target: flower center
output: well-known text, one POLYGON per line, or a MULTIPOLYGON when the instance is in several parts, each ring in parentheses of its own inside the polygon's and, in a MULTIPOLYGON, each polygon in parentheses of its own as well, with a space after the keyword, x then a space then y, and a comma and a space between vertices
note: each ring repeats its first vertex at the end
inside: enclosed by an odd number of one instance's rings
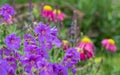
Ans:
POLYGON ((43 9, 49 11, 53 10, 52 9, 52 7, 48 5, 45 5, 43 9))
POLYGON ((54 14, 58 14, 58 15, 62 12, 60 10, 56 10, 56 8, 53 12, 54 14))
POLYGON ((110 44, 115 44, 115 41, 112 39, 110 39, 108 40, 110 44))
POLYGON ((68 41, 67 40, 63 40, 63 44, 68 44, 68 41))
POLYGON ((81 41, 85 43, 88 43, 92 41, 88 38, 86 37, 85 37, 81 40, 81 41))

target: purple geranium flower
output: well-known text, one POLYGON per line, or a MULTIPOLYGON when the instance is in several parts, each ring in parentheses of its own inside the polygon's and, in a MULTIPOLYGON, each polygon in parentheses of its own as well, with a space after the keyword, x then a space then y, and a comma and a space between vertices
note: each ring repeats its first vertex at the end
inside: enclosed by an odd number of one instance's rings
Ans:
POLYGON ((55 46, 60 47, 61 43, 60 41, 57 37, 58 32, 56 28, 57 27, 50 28, 50 26, 46 26, 48 25, 42 23, 41 21, 36 28, 35 26, 35 30, 34 28, 36 34, 40 35, 38 37, 38 38, 40 42, 40 46, 44 46, 46 48, 50 50, 51 48, 52 50, 52 45, 57 45, 55 46))
POLYGON ((0 59, 4 59, 3 58, 4 55, 9 56, 12 52, 13 51, 5 47, 4 47, 0 49, 0 59))
POLYGON ((53 69, 54 75, 68 75, 68 71, 66 67, 60 64, 53 64, 53 69))
POLYGON ((34 37, 30 34, 25 34, 24 37, 24 46, 31 45, 36 45, 36 41, 34 37))
POLYGON ((58 31, 56 27, 52 27, 54 28, 51 28, 51 36, 52 44, 57 46, 58 47, 62 46, 61 45, 61 41, 57 38, 58 31))
POLYGON ((7 62, 4 60, 0 60, 0 75, 8 75, 8 70, 9 66, 7 62))
POLYGON ((8 71, 8 75, 15 75, 16 74, 17 62, 15 58, 11 56, 8 56, 3 60, 7 61, 8 67, 9 65, 8 71))
POLYGON ((25 47, 24 50, 25 54, 39 54, 40 50, 36 45, 29 45, 25 47))
POLYGON ((13 49, 19 49, 21 40, 20 41, 20 37, 16 36, 16 34, 11 34, 7 36, 6 35, 5 42, 8 48, 13 49))
POLYGON ((37 64, 38 68, 42 70, 40 71, 39 75, 54 75, 53 72, 53 68, 51 63, 47 62, 47 60, 45 60, 44 58, 40 60, 37 64))
POLYGON ((27 45, 29 46, 25 47, 24 52, 25 50, 25 54, 34 54, 39 55, 43 58, 45 58, 49 59, 49 55, 44 47, 39 47, 35 45, 27 45))
POLYGON ((62 62, 62 64, 63 64, 67 67, 71 69, 74 74, 75 72, 75 65, 78 63, 79 59, 79 55, 80 55, 75 48, 70 48, 72 49, 68 49, 66 53, 62 62))
POLYGON ((38 34, 39 34, 40 38, 47 38, 50 34, 50 26, 46 26, 48 25, 42 23, 41 21, 38 25, 38 26, 35 27, 35 33, 38 34))
POLYGON ((37 63, 41 58, 41 56, 33 54, 29 54, 31 55, 27 55, 23 56, 21 61, 23 66, 25 67, 25 71, 28 73, 31 73, 32 72, 32 68, 37 68, 37 63))
POLYGON ((13 7, 8 4, 6 4, 0 8, 0 16, 1 16, 6 20, 10 19, 12 15, 15 15, 15 12, 13 7))
POLYGON ((0 49, 0 52, 4 55, 9 56, 12 52, 12 50, 7 48, 8 47, 4 47, 0 49))

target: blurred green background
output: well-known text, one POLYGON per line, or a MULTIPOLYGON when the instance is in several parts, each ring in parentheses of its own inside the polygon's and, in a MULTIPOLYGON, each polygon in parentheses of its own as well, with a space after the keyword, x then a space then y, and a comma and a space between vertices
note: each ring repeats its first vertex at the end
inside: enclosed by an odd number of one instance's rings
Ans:
MULTIPOLYGON (((54 7, 57 5, 66 15, 67 13, 68 18, 66 18, 64 22, 63 21, 65 27, 68 28, 70 27, 70 24, 72 20, 73 11, 74 9, 78 11, 78 15, 81 15, 79 16, 78 17, 78 21, 77 25, 81 27, 81 31, 86 35, 87 35, 92 38, 96 46, 97 53, 96 56, 104 58, 104 60, 103 65, 98 74, 99 75, 120 75, 120 65, 119 67, 120 59, 120 40, 120 6, 120 0, 32 0, 32 3, 40 3, 40 4, 44 2, 46 4, 48 4, 54 7), (105 54, 101 52, 100 51, 101 40, 105 38, 113 38, 116 42, 117 47, 118 49, 116 53, 112 56, 109 57, 105 54), (82 16, 82 20, 80 20, 81 18, 82 16)), ((23 5, 27 3, 28 3, 29 0, 14 0, 15 2, 15 7, 17 7, 19 5, 23 5)), ((0 6, 1 6, 7 3, 12 5, 12 0, 0 0, 0 6)), ((93 71, 90 72, 83 75, 94 75, 91 72, 93 71)), ((21 10, 19 11, 24 11, 22 10, 21 10)), ((37 16, 39 14, 38 12, 37 16)), ((38 10, 40 10, 39 8, 38 10)), ((25 12, 27 12, 26 10, 25 12)), ((82 73, 80 74, 82 75, 82 73)))

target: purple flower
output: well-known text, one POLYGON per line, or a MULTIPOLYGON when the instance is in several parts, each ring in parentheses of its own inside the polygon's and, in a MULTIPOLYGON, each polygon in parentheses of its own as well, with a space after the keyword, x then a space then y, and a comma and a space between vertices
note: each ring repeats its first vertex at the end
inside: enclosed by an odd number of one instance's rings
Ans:
POLYGON ((8 47, 4 47, 0 49, 0 54, 1 56, 4 55, 8 56, 9 55, 12 53, 12 50, 7 48, 8 47))
POLYGON ((15 75, 17 66, 17 62, 15 58, 11 56, 6 57, 4 60, 7 61, 8 67, 9 65, 8 71, 7 71, 9 75, 15 75))
POLYGON ((58 47, 60 47, 62 43, 61 42, 57 37, 53 36, 52 37, 52 44, 58 47))
POLYGON ((51 40, 44 40, 40 42, 40 46, 45 48, 49 50, 53 49, 52 48, 52 45, 51 40))
POLYGON ((44 58, 40 60, 37 64, 39 69, 41 69, 40 73, 38 74, 41 75, 53 75, 53 68, 51 63, 47 62, 47 60, 45 60, 44 58))
POLYGON ((50 28, 50 26, 46 26, 48 25, 42 23, 41 21, 36 28, 35 26, 35 30, 34 28, 35 32, 35 33, 39 35, 38 38, 40 42, 40 46, 44 46, 46 48, 50 50, 51 48, 52 50, 52 45, 57 45, 55 46, 60 47, 61 43, 60 41, 57 37, 57 35, 58 31, 57 31, 56 27, 50 28))
POLYGON ((53 64, 53 69, 54 75, 68 75, 68 71, 66 67, 60 64, 53 64))
POLYGON ((40 50, 36 45, 29 45, 25 47, 24 50, 25 54, 39 54, 40 50))
POLYGON ((19 49, 21 40, 20 41, 20 37, 16 36, 16 34, 11 34, 7 36, 6 35, 5 42, 8 48, 13 49, 19 49))
POLYGON ((52 44, 58 46, 56 47, 60 47, 62 43, 61 42, 57 37, 58 31, 56 27, 52 27, 54 28, 51 28, 51 34, 52 44))
POLYGON ((20 60, 21 56, 21 54, 17 53, 19 52, 13 51, 13 56, 16 60, 20 60))
POLYGON ((0 60, 0 75, 8 75, 8 71, 7 73, 9 66, 5 60, 0 60))
POLYGON ((25 50, 25 54, 34 54, 39 55, 43 58, 45 58, 49 59, 49 55, 44 47, 39 48, 38 46, 32 45, 27 45, 29 46, 25 47, 24 52, 25 50))
POLYGON ((34 37, 30 34, 25 34, 24 37, 24 46, 31 45, 36 45, 36 41, 34 37))
POLYGON ((45 48, 43 46, 42 48, 41 46, 39 55, 43 58, 50 59, 49 55, 45 48))
POLYGON ((10 67, 11 67, 15 70, 16 70, 17 64, 17 62, 15 58, 11 56, 7 56, 5 59, 10 67))
POLYGON ((13 19, 12 18, 13 15, 15 15, 15 12, 13 7, 8 4, 6 4, 0 8, 0 17, 2 17, 1 21, 2 19, 2 22, 8 23, 6 24, 11 24, 13 19))
POLYGON ((0 65, 0 75, 8 75, 6 70, 4 69, 5 68, 0 65))
POLYGON ((35 27, 35 33, 38 34, 39 34, 39 41, 43 41, 45 38, 45 40, 49 40, 50 36, 50 26, 46 26, 48 25, 42 23, 41 21, 38 25, 38 26, 35 27))
POLYGON ((70 48, 72 49, 68 49, 66 53, 62 62, 62 64, 71 69, 72 69, 73 72, 75 72, 75 65, 78 63, 79 59, 79 55, 80 55, 75 48, 70 48))
POLYGON ((37 63, 40 59, 41 61, 41 56, 33 54, 29 54, 31 55, 27 55, 23 56, 21 61, 23 66, 25 67, 25 71, 28 73, 31 73, 32 69, 33 68, 37 68, 37 63))
POLYGON ((53 36, 57 36, 58 35, 58 31, 56 27, 52 27, 54 28, 51 28, 51 35, 53 36))

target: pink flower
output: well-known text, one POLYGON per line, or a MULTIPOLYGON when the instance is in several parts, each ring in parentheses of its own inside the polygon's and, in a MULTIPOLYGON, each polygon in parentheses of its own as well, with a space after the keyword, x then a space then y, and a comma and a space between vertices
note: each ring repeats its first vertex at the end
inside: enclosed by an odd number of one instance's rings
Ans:
POLYGON ((54 17, 54 19, 58 19, 59 21, 63 21, 66 16, 64 13, 59 10, 54 9, 56 10, 53 11, 54 17))
POLYGON ((95 48, 92 42, 88 37, 84 37, 78 44, 77 46, 78 50, 80 53, 80 58, 81 60, 85 60, 93 57, 94 56, 94 52, 95 48))
POLYGON ((53 14, 52 7, 48 5, 45 5, 43 8, 43 9, 40 14, 42 17, 47 18, 51 20, 53 20, 54 15, 53 14))
POLYGON ((64 51, 65 51, 70 48, 70 45, 68 41, 67 40, 63 40, 62 43, 62 47, 64 51))
POLYGON ((101 40, 103 41, 101 42, 103 47, 105 47, 105 49, 109 51, 114 52, 117 50, 115 43, 116 42, 112 39, 103 39, 105 40, 101 40))
POLYGON ((94 53, 91 51, 83 50, 77 47, 76 48, 79 53, 80 51, 80 60, 82 61, 87 60, 93 57, 94 57, 94 53))

